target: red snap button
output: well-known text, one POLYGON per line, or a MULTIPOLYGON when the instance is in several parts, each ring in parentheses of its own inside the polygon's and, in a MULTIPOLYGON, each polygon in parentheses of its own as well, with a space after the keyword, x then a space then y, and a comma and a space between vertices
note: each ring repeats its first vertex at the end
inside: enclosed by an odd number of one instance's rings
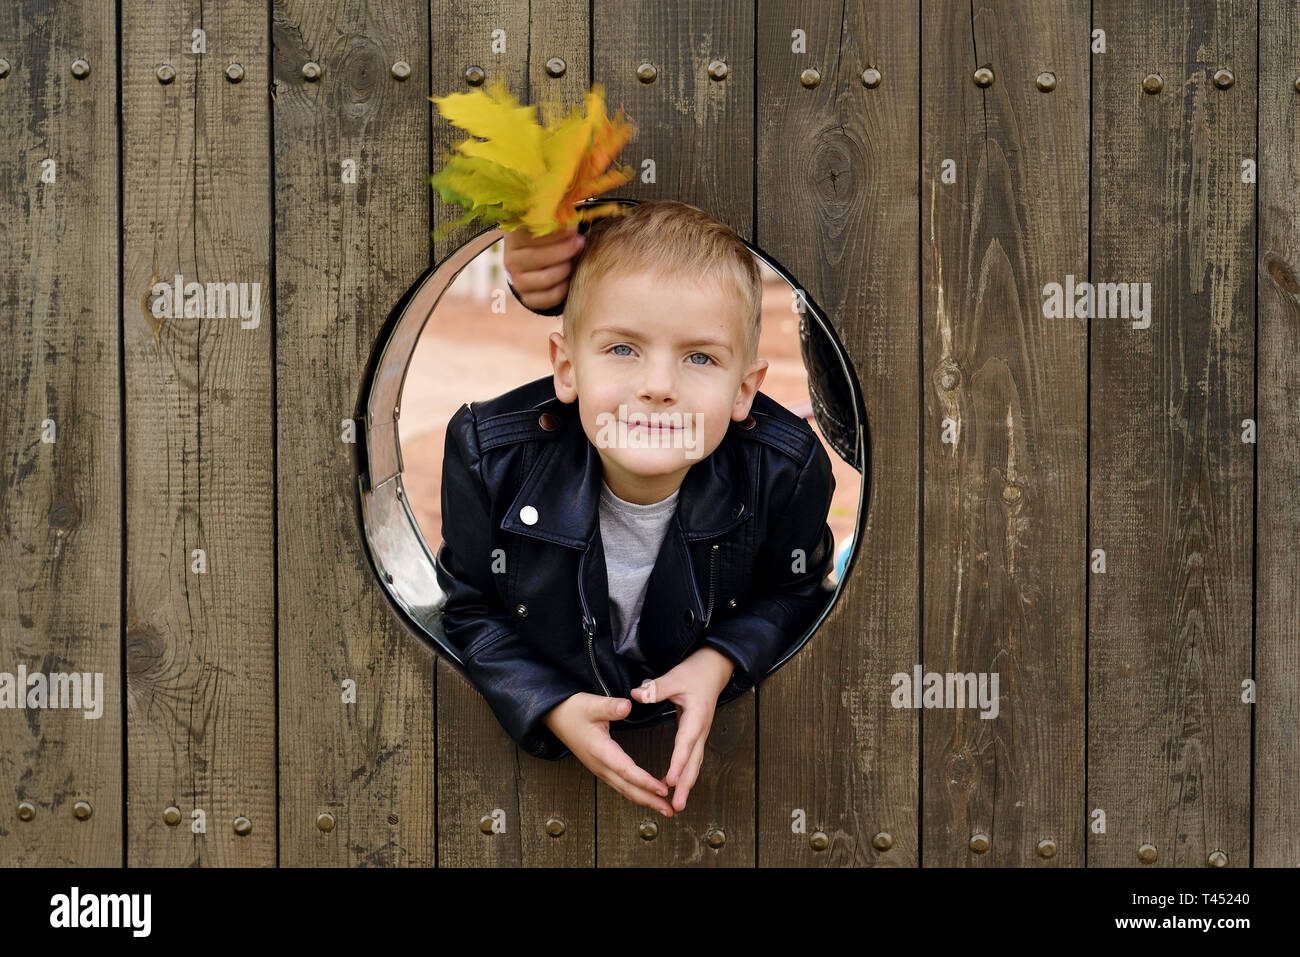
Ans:
POLYGON ((553 431, 559 426, 558 418, 549 412, 545 412, 540 415, 538 422, 540 427, 548 431, 553 431))

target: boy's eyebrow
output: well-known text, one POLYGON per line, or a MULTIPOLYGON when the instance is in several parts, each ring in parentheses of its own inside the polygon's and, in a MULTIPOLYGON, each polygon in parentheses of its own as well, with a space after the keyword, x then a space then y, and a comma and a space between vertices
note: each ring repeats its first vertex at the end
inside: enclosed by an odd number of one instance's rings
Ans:
MULTIPOLYGON (((598 335, 607 334, 631 338, 638 338, 643 334, 637 330, 613 326, 606 326, 592 330, 590 338, 595 339, 598 335)), ((690 341, 682 344, 688 347, 703 346, 710 346, 731 352, 731 348, 729 344, 723 341, 711 338, 704 338, 690 341)))

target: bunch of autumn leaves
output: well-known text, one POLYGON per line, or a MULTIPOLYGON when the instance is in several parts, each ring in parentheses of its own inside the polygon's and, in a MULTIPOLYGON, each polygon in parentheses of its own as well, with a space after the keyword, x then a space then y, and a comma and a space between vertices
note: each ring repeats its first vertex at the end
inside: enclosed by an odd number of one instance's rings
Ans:
POLYGON ((444 167, 427 180, 444 201, 465 208, 464 216, 433 231, 435 241, 457 227, 479 218, 509 232, 525 226, 539 237, 600 216, 621 214, 626 209, 615 202, 575 208, 575 204, 628 182, 635 173, 628 167, 610 164, 636 131, 621 110, 612 121, 606 114, 603 86, 595 83, 585 97, 585 116, 575 108, 564 116, 554 99, 542 103, 544 124, 537 123, 535 106, 522 106, 513 96, 499 77, 487 89, 430 98, 448 121, 472 135, 454 146, 458 153, 443 155, 444 167))

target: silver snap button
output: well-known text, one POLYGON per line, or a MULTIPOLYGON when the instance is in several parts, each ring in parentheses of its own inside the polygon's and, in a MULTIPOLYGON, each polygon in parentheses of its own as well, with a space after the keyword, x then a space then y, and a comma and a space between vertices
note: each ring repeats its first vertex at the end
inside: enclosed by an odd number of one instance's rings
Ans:
POLYGON ((737 603, 736 599, 732 598, 727 603, 728 608, 733 610, 737 607, 737 603))
POLYGON ((519 515, 521 521, 525 524, 530 526, 536 524, 538 517, 538 512, 536 508, 530 505, 527 505, 521 508, 519 515))
POLYGON ((516 613, 518 617, 526 618, 528 614, 527 606, 521 603, 516 605, 516 613))

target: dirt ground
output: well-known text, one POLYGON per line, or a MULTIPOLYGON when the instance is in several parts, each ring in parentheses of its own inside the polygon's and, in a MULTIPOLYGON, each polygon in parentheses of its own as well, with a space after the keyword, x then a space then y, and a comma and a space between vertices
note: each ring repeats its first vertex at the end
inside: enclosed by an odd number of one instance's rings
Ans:
MULTIPOLYGON (((505 292, 506 314, 491 313, 490 303, 467 296, 444 295, 419 340, 402 390, 400 428, 404 488, 421 529, 434 551, 441 541, 440 483, 446 424, 464 402, 494 397, 523 383, 552 372, 547 336, 560 328, 560 317, 538 317, 505 292)), ((811 411, 806 374, 799 348, 796 314, 791 309, 792 298, 789 286, 780 280, 766 284, 759 356, 770 364, 760 391, 805 418, 822 441, 833 465, 836 487, 828 520, 838 548, 852 534, 859 505, 861 475, 824 440, 811 411)))

